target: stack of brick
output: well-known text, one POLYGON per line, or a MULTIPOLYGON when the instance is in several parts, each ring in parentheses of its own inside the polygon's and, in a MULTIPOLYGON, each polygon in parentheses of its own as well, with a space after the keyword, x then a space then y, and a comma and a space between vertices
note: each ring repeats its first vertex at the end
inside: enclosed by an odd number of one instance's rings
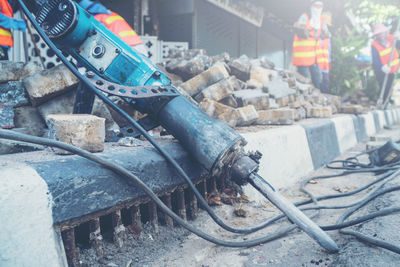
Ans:
POLYGON ((340 111, 340 100, 337 96, 323 94, 312 86, 311 81, 295 73, 284 70, 278 70, 273 63, 264 57, 257 59, 251 59, 244 55, 238 58, 232 58, 226 53, 216 56, 208 56, 204 50, 197 49, 185 51, 172 51, 169 58, 160 66, 167 71, 174 85, 182 88, 208 115, 225 122, 232 127, 255 125, 283 125, 292 124, 296 121, 307 118, 318 118, 329 117, 340 111))
POLYGON ((365 91, 361 90, 357 90, 354 94, 350 94, 343 97, 341 113, 354 114, 362 114, 367 112, 369 110, 377 108, 375 107, 377 103, 377 102, 369 98, 365 92, 365 91))
MULTIPOLYGON (((43 70, 37 65, 30 63, 26 64, 17 62, 0 61, 0 127, 12 129, 27 134, 42 137, 49 137, 75 145, 92 152, 101 151, 104 146, 105 127, 114 129, 118 127, 107 108, 102 102, 96 99, 92 114, 97 115, 78 116, 72 115, 75 98, 75 94, 78 84, 78 80, 63 64, 47 70, 43 70), (56 114, 64 114, 58 118, 56 114)), ((20 152, 14 148, 20 146, 22 151, 33 150, 19 144, 8 145, 8 141, 2 140, 0 154, 20 152)), ((33 146, 34 150, 38 147, 33 146)))

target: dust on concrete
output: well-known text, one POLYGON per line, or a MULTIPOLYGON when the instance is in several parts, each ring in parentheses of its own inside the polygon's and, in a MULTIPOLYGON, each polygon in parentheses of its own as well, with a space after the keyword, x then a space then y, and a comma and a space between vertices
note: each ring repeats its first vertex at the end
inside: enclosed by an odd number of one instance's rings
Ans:
MULTIPOLYGON (((84 246, 78 244, 80 252, 80 262, 82 267, 123 266, 144 266, 154 266, 153 264, 156 258, 169 253, 174 253, 175 248, 180 248, 183 242, 189 234, 189 232, 181 228, 170 229, 163 226, 159 226, 156 232, 152 225, 147 224, 143 226, 143 230, 138 238, 131 234, 128 234, 123 246, 120 248, 114 243, 106 239, 103 248, 104 257, 98 257, 94 248, 82 247, 84 246)), ((170 260, 169 258, 165 260, 170 260)))
MULTIPOLYGON (((146 228, 138 240, 130 237, 129 245, 119 250, 113 243, 106 243, 106 255, 100 262, 96 261, 94 251, 82 249, 82 261, 85 266, 129 266, 157 266, 189 266, 202 267, 227 266, 231 267, 242 266, 248 267, 265 266, 382 266, 399 266, 400 256, 387 250, 363 244, 355 238, 341 234, 337 231, 332 231, 328 233, 340 247, 340 252, 336 254, 328 254, 315 242, 300 230, 295 230, 283 238, 250 248, 228 248, 214 245, 180 228, 176 228, 172 231, 160 226, 160 231, 158 235, 153 235, 151 228, 146 228)), ((230 225, 239 228, 244 228, 257 225, 264 221, 277 215, 279 211, 267 201, 263 203, 256 202, 219 206, 213 208, 217 215, 230 225), (248 213, 246 218, 234 216, 234 211, 239 205, 248 213)), ((376 179, 372 174, 353 174, 344 177, 321 180, 308 184, 307 188, 316 195, 335 194, 358 188, 376 179)), ((400 244, 400 216, 392 215, 386 217, 378 218, 350 228, 354 230, 395 243, 400 244)), ((252 235, 244 236, 230 233, 218 227, 205 212, 201 211, 198 218, 190 223, 211 235, 225 240, 240 241, 248 240, 273 233, 289 225, 288 221, 284 219, 266 229, 252 235)), ((394 192, 376 199, 356 213, 352 218, 358 217, 370 212, 393 206, 400 201, 400 193, 394 192)), ((325 210, 314 220, 320 225, 326 225, 335 224, 344 211, 340 210, 325 210)), ((363 198, 369 191, 365 191, 350 197, 320 202, 324 205, 341 205, 356 202, 363 198)), ((299 183, 280 192, 293 202, 306 199, 306 195, 299 191, 299 183)), ((355 155, 365 149, 365 144, 360 144, 339 158, 342 159, 355 155)), ((311 176, 331 174, 335 172, 324 168, 309 175, 311 176)), ((399 177, 386 186, 396 185, 400 183, 399 177)), ((364 156, 360 159, 365 163, 368 157, 364 156)))

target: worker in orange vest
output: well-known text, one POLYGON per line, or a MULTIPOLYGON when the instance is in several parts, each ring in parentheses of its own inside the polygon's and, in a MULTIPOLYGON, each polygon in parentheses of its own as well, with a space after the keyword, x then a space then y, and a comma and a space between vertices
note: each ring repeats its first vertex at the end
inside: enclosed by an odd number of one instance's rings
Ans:
MULTIPOLYGON (((318 44, 317 55, 317 61, 319 69, 321 73, 322 78, 320 86, 321 91, 324 93, 330 93, 330 83, 329 74, 331 66, 331 43, 330 36, 325 35, 323 39, 321 35, 321 37, 318 44)), ((331 14, 325 11, 322 15, 323 19, 327 26, 331 26, 332 25, 331 18, 331 14)))
MULTIPOLYGON (((379 23, 374 26, 373 33, 374 42, 371 45, 372 65, 376 79, 381 89, 383 86, 384 80, 386 75, 388 75, 387 83, 384 89, 384 93, 383 100, 384 103, 391 95, 395 73, 398 71, 400 62, 398 48, 399 50, 399 42, 395 45, 392 59, 389 67, 389 62, 392 49, 394 41, 394 36, 390 34, 388 28, 381 23, 379 23)), ((399 40, 399 33, 395 33, 397 38, 396 39, 399 40)))
POLYGON ((7 0, 0 0, 0 60, 8 60, 8 51, 10 47, 13 47, 13 40, 11 30, 20 30, 25 31, 26 25, 24 21, 19 19, 13 19, 13 10, 10 4, 7 0))
POLYGON ((121 40, 141 53, 147 56, 147 51, 143 44, 141 39, 135 31, 131 27, 121 16, 114 12, 109 10, 103 5, 99 1, 83 0, 79 2, 80 6, 86 10, 91 14, 108 29, 120 38, 121 40))
POLYGON ((304 13, 294 25, 295 33, 293 44, 293 65, 297 67, 298 72, 305 77, 311 78, 313 83, 316 88, 320 88, 321 74, 317 62, 317 51, 319 38, 329 34, 327 27, 322 18, 323 5, 322 1, 313 1, 311 3, 311 8, 309 13, 304 13))

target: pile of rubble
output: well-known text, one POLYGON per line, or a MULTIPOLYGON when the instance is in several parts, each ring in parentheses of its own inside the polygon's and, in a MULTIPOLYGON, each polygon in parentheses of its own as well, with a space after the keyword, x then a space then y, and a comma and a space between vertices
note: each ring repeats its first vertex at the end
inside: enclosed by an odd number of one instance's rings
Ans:
MULTIPOLYGON (((319 90, 315 89, 309 80, 294 73, 275 68, 274 64, 265 58, 251 59, 245 56, 233 60, 227 53, 212 57, 207 56, 204 50, 188 50, 186 51, 176 51, 160 67, 164 69, 180 92, 186 96, 209 115, 226 123, 232 127, 255 125, 290 124, 297 120, 313 117, 317 118, 328 117, 340 110, 340 99, 334 96, 321 94, 319 90)), ((47 70, 41 70, 39 66, 32 63, 25 64, 7 61, 0 61, 0 128, 13 128, 23 133, 38 136, 49 136, 61 140, 66 139, 59 136, 50 136, 56 132, 62 135, 64 126, 66 133, 72 122, 75 128, 84 124, 97 125, 97 131, 103 126, 105 132, 115 131, 128 125, 127 121, 111 110, 101 101, 96 98, 91 117, 75 116, 69 118, 53 116, 59 114, 72 114, 75 100, 75 96, 79 80, 62 64, 47 70), (91 121, 97 119, 101 121, 91 121)), ((135 111, 118 97, 111 97, 115 103, 136 119, 142 116, 135 111)), ((102 151, 102 146, 100 142, 91 144, 91 135, 83 132, 80 137, 74 136, 75 140, 83 139, 92 146, 88 151, 102 151)), ((15 145, 8 147, 3 144, 1 154, 7 153, 9 149, 14 149, 15 145)))
MULTIPOLYGON (((119 128, 111 113, 103 102, 97 99, 94 105, 92 114, 96 116, 76 116, 67 120, 59 114, 72 114, 75 99, 75 95, 78 85, 78 79, 63 65, 59 65, 53 68, 46 70, 42 70, 39 66, 32 63, 25 64, 7 61, 0 61, 0 128, 6 128, 15 130, 29 135, 51 137, 61 140, 66 139, 59 136, 55 137, 50 135, 57 133, 60 134, 71 132, 69 128, 72 122, 75 130, 75 135, 74 140, 83 140, 92 147, 86 149, 93 152, 102 151, 104 140, 97 140, 93 137, 105 135, 105 129, 110 130, 119 128), (102 129, 103 133, 99 135, 93 129, 80 129, 78 125, 91 125, 97 129, 102 129)), ((3 154, 42 149, 41 147, 27 144, 2 140, 0 146, 0 154, 3 154)))
POLYGON ((277 69, 274 64, 264 57, 257 59, 251 59, 244 55, 239 58, 232 58, 226 53, 216 56, 207 56, 205 50, 197 49, 198 50, 174 51, 170 54, 170 57, 160 66, 166 70, 174 85, 183 89, 179 90, 198 103, 199 107, 209 115, 226 123, 232 127, 256 125, 285 125, 292 124, 296 121, 307 118, 325 118, 340 111, 340 97, 324 94, 312 86, 311 81, 293 72, 277 69))

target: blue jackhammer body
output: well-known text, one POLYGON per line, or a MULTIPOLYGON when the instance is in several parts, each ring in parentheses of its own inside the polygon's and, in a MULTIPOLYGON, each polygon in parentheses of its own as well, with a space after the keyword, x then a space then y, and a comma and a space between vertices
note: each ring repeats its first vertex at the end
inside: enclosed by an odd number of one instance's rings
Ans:
POLYGON ((88 79, 98 77, 94 85, 100 89, 106 83, 108 90, 103 87, 103 91, 123 97, 142 113, 147 114, 176 138, 197 161, 213 176, 219 176, 225 173, 232 180, 237 184, 242 185, 249 182, 279 208, 294 222, 330 252, 336 252, 338 248, 331 238, 291 203, 284 198, 270 185, 256 173, 258 168, 257 157, 253 157, 244 153, 243 148, 245 141, 238 133, 224 123, 212 119, 174 89, 169 90, 164 87, 171 87, 169 78, 157 68, 150 60, 127 45, 78 5, 71 0, 50 0, 41 6, 36 16, 37 21, 61 51, 65 51, 74 57, 80 65, 87 69, 86 75, 88 79), (154 94, 146 94, 149 89, 154 94))

